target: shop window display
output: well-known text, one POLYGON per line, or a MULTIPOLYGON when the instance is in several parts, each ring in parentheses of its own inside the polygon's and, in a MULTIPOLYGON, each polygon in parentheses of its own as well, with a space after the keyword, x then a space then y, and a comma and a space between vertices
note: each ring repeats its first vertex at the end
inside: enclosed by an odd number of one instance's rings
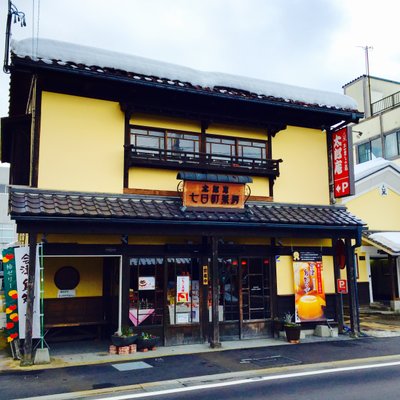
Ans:
POLYGON ((164 263, 163 258, 131 258, 130 263, 131 267, 130 280, 129 303, 129 317, 134 326, 162 325, 163 321, 163 269, 164 263))
POLYGON ((168 276, 167 301, 170 325, 187 324, 195 324, 200 322, 199 315, 199 263, 197 259, 185 258, 167 258, 168 276))

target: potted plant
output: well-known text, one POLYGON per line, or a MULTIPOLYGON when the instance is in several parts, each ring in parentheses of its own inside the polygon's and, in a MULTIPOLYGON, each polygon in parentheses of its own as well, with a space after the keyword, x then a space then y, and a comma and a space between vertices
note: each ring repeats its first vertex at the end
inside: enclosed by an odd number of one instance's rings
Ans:
POLYGON ((138 336, 137 340, 136 345, 137 343, 137 349, 140 350, 149 349, 149 350, 154 348, 158 345, 159 341, 159 337, 153 335, 149 333, 143 332, 138 336))
POLYGON ((294 321, 294 315, 288 312, 284 315, 283 324, 284 322, 284 328, 288 342, 293 343, 299 343, 300 339, 301 328, 301 324, 294 321))
POLYGON ((135 343, 137 341, 138 335, 133 332, 133 327, 123 326, 120 332, 119 331, 114 333, 111 337, 111 341, 113 345, 120 347, 124 346, 128 346, 135 343))

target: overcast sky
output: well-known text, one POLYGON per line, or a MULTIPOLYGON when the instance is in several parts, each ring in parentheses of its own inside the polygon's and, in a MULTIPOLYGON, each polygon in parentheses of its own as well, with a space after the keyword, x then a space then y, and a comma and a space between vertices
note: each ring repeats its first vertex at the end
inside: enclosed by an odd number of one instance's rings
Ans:
MULTIPOLYGON (((400 54, 398 22, 398 0, 252 0, 33 0, 12 0, 18 9, 25 12, 27 27, 21 28, 19 24, 12 24, 12 36, 15 40, 36 36, 108 49, 174 63, 202 70, 223 72, 329 91, 342 93, 343 85, 365 73, 365 52, 360 46, 372 46, 369 55, 371 75, 393 80, 400 81, 400 54)), ((8 76, 1 72, 0 87, 0 116, 6 116, 8 111, 8 76)), ((1 55, 4 53, 4 43, 7 6, 7 0, 2 0, 0 6, 1 55)))

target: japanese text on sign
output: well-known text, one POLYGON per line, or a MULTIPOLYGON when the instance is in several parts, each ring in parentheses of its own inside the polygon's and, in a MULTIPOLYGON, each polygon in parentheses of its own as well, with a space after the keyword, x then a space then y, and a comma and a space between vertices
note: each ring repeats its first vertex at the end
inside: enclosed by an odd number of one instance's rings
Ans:
POLYGON ((185 181, 184 186, 184 206, 189 207, 216 207, 239 208, 244 208, 244 185, 242 184, 207 182, 203 182, 185 181))
POLYGON ((337 131, 332 134, 332 152, 334 187, 334 194, 336 198, 347 196, 352 194, 350 176, 351 176, 350 163, 349 145, 347 133, 347 128, 344 128, 337 131))

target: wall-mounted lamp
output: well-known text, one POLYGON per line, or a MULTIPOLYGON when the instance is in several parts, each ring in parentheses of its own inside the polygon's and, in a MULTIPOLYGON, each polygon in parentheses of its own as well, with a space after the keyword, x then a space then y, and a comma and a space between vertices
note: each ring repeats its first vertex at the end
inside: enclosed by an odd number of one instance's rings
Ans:
POLYGON ((361 138, 361 137, 363 134, 363 132, 355 130, 352 130, 352 132, 357 134, 357 138, 361 138))

